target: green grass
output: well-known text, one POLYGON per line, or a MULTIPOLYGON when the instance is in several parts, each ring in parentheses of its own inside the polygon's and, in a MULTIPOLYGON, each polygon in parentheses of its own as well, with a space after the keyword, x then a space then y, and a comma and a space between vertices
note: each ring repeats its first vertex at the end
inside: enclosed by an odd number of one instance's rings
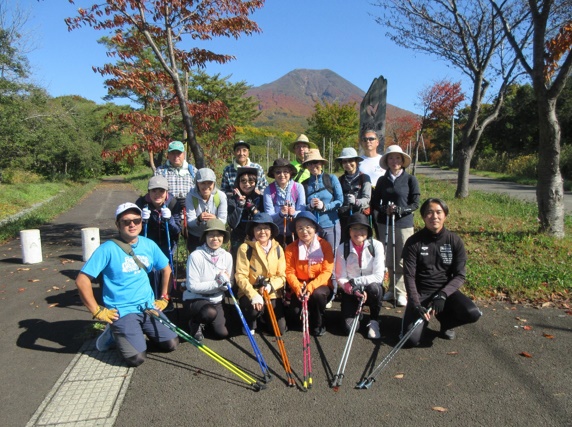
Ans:
POLYGON ((29 213, 12 222, 0 227, 0 242, 4 242, 17 236, 20 230, 25 229, 35 228, 50 221, 59 214, 68 210, 74 206, 98 184, 97 180, 78 183, 71 182, 24 184, 2 184, 3 199, 0 203, 0 211, 3 212, 12 210, 10 206, 22 194, 18 209, 14 212, 5 216, 11 215, 42 201, 46 200, 55 195, 54 199, 46 203, 29 213))
MULTIPOLYGON (((526 302, 535 303, 547 301, 560 302, 569 300, 572 283, 572 271, 569 267, 572 255, 572 218, 566 216, 566 237, 562 239, 554 239, 538 233, 537 208, 535 204, 524 202, 502 195, 472 191, 467 199, 454 199, 455 185, 419 177, 422 200, 431 197, 441 197, 449 203, 450 211, 446 227, 456 232, 464 239, 468 255, 466 290, 476 297, 501 299, 516 302, 526 302)), ((416 230, 423 225, 420 216, 416 214, 416 230)))

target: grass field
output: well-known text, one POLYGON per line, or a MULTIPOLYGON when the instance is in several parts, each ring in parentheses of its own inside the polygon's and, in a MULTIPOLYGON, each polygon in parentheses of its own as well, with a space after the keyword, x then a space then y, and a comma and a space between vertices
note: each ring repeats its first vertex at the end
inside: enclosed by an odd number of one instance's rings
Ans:
MULTIPOLYGON (((537 233, 538 226, 536 205, 519 201, 505 196, 473 191, 467 199, 454 199, 455 186, 447 183, 419 177, 422 200, 431 197, 441 197, 450 205, 450 213, 446 226, 463 237, 468 253, 467 280, 464 290, 476 298, 504 300, 537 305, 548 303, 566 306, 569 302, 572 284, 572 217, 566 216, 566 237, 562 239, 553 239, 537 233)), ((0 219, 56 195, 55 199, 13 223, 0 227, 0 241, 4 241, 17 235, 21 229, 32 228, 49 221, 58 214, 72 207, 96 186, 96 181, 79 184, 64 183, 1 185, 4 197, 0 205, 0 219)), ((141 194, 145 193, 149 175, 148 171, 126 177, 141 194)), ((421 228, 423 224, 417 212, 415 216, 416 229, 421 228)))

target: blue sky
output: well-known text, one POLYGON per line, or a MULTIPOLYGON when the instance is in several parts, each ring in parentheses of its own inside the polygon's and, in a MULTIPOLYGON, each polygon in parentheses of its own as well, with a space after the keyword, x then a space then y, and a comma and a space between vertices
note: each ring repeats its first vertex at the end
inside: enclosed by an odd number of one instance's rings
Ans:
MULTIPOLYGON (((388 103, 420 114, 419 92, 436 81, 443 79, 459 82, 463 77, 458 71, 431 57, 399 47, 385 37, 385 29, 376 23, 371 15, 378 15, 382 10, 371 5, 369 0, 267 0, 266 5, 252 17, 262 29, 262 34, 242 38, 237 41, 230 39, 216 39, 208 44, 214 52, 234 55, 237 59, 223 65, 208 65, 206 71, 212 74, 231 75, 230 81, 245 81, 254 87, 274 81, 293 69, 330 69, 366 92, 375 77, 382 75, 388 80, 388 103)), ((63 19, 74 15, 78 7, 93 4, 79 0, 73 5, 64 0, 55 1, 20 0, 21 7, 31 10, 31 18, 28 25, 35 39, 36 49, 28 54, 32 69, 34 82, 46 88, 52 96, 76 94, 100 103, 106 93, 102 77, 92 71, 92 66, 100 66, 108 61, 104 48, 95 41, 105 34, 86 28, 68 31, 63 19)))

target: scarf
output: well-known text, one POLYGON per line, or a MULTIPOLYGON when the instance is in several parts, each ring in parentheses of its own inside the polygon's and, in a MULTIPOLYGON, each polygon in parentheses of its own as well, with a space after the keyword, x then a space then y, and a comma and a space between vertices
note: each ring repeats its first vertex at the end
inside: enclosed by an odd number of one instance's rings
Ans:
POLYGON ((300 240, 298 240, 299 258, 300 261, 308 261, 309 265, 316 264, 321 264, 324 259, 324 255, 320 244, 316 235, 312 241, 308 246, 300 240))

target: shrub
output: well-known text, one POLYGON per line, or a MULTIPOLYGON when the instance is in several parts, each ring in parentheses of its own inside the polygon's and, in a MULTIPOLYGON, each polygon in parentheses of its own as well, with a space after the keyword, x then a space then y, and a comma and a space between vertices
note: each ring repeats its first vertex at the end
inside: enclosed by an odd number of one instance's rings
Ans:
POLYGON ((495 172, 499 173, 503 173, 506 171, 508 162, 508 157, 505 152, 500 154, 494 153, 490 155, 484 155, 478 158, 477 163, 476 161, 475 169, 479 170, 495 172))
POLYGON ((513 159, 509 160, 506 171, 509 175, 524 177, 537 177, 537 167, 538 159, 536 154, 531 154, 529 155, 519 156, 513 159))
POLYGON ((42 176, 33 172, 24 170, 19 168, 10 167, 2 170, 2 182, 8 184, 34 183, 42 182, 43 178, 42 176))
POLYGON ((564 145, 561 150, 560 165, 562 175, 565 180, 572 180, 572 145, 564 145))

